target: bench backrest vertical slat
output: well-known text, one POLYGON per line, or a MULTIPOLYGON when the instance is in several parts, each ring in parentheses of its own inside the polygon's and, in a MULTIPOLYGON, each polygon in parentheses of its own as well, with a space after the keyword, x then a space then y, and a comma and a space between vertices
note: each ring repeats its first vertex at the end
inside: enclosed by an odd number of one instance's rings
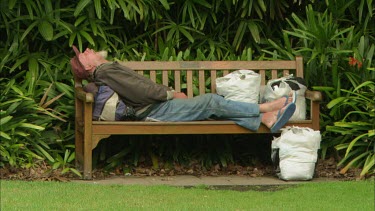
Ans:
POLYGON ((178 70, 173 71, 174 73, 174 87, 175 91, 180 92, 181 92, 181 72, 178 70))
POLYGON ((186 80, 187 95, 190 99, 191 98, 193 97, 193 71, 191 70, 187 70, 186 72, 186 76, 187 78, 186 80))
POLYGON ((301 56, 297 56, 296 59, 296 76, 299 77, 304 78, 303 65, 303 57, 301 56))
POLYGON ((144 75, 144 71, 143 70, 139 70, 136 72, 140 75, 144 75))
POLYGON ((274 79, 278 78, 278 74, 277 70, 273 69, 272 71, 271 69, 271 78, 274 79))
POLYGON ((259 70, 258 74, 259 72, 261 79, 261 85, 265 85, 266 83, 266 76, 265 78, 266 73, 265 75, 266 71, 264 70, 259 70))
POLYGON ((199 94, 201 95, 206 93, 205 80, 205 70, 199 70, 199 94))
POLYGON ((216 93, 216 79, 217 77, 216 70, 212 70, 210 71, 211 83, 211 93, 216 93))
POLYGON ((156 71, 154 70, 150 70, 150 79, 155 82, 156 82, 156 71))
POLYGON ((163 70, 162 73, 162 84, 166 86, 169 86, 168 73, 168 71, 167 70, 163 70))
POLYGON ((283 70, 283 75, 284 77, 290 75, 289 72, 289 70, 283 70))
POLYGON ((223 72, 223 76, 228 75, 229 74, 229 70, 224 70, 223 72))

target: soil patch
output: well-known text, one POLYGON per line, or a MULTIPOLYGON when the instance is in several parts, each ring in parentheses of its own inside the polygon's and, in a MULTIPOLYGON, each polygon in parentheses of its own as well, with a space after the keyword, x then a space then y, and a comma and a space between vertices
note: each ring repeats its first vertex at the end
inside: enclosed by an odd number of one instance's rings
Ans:
MULTIPOLYGON (((207 176, 233 175, 254 177, 271 176, 275 176, 275 167, 271 165, 258 164, 254 166, 243 166, 235 164, 230 164, 226 167, 215 165, 209 169, 204 168, 199 162, 193 162, 189 165, 183 166, 178 164, 172 165, 168 168, 153 169, 151 165, 142 164, 137 167, 130 168, 118 168, 109 172, 102 169, 95 169, 93 172, 93 180, 99 180, 116 176, 130 175, 135 176, 169 176, 184 175, 207 176)), ((38 165, 28 169, 7 167, 0 169, 0 175, 1 179, 14 180, 26 180, 31 181, 35 180, 40 181, 57 181, 66 182, 75 179, 79 179, 79 177, 71 172, 63 174, 60 169, 54 171, 50 166, 45 163, 41 163, 38 165)), ((325 160, 319 160, 316 165, 315 178, 333 178, 339 180, 357 180, 361 169, 351 169, 344 174, 340 173, 337 167, 337 162, 332 158, 325 160)), ((271 185, 270 190, 279 187, 272 187, 271 185)), ((267 192, 267 187, 263 187, 267 192)))

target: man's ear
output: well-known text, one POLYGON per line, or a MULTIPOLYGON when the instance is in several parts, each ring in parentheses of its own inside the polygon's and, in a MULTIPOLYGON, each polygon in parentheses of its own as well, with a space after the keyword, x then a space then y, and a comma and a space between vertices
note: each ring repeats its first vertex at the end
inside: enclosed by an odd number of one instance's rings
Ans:
POLYGON ((84 66, 85 70, 91 72, 95 69, 95 66, 91 65, 92 64, 88 64, 84 66))

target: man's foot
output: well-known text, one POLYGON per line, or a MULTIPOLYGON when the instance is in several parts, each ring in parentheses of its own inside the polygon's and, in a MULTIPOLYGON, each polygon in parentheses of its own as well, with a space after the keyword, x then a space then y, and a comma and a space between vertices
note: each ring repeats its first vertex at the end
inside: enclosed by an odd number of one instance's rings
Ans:
POLYGON ((296 92, 294 91, 290 93, 289 96, 284 96, 271 102, 267 102, 259 105, 260 111, 262 113, 270 112, 279 110, 281 109, 290 103, 295 103, 296 99, 296 92))
POLYGON ((262 123, 266 125, 270 129, 272 133, 276 133, 278 131, 285 125, 295 112, 296 106, 294 103, 289 103, 288 105, 277 111, 273 111, 264 113, 262 119, 262 123))

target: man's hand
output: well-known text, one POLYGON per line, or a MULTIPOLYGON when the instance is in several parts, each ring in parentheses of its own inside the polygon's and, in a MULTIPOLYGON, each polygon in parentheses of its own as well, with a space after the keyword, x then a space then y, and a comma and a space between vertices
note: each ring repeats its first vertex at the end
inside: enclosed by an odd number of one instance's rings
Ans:
POLYGON ((188 98, 186 94, 182 92, 174 92, 173 94, 173 98, 175 98, 178 99, 176 98, 184 99, 188 98))

